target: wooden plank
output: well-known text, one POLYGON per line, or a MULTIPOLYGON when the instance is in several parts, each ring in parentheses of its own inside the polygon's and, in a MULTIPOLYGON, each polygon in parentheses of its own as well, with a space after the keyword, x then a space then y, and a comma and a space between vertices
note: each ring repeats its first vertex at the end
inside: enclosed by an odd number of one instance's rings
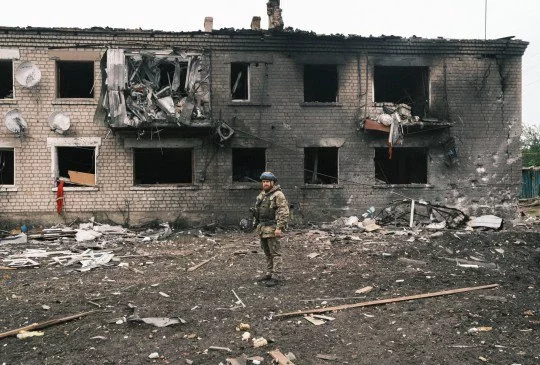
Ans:
POLYGON ((73 320, 90 314, 96 311, 89 311, 87 312, 83 312, 73 315, 65 317, 54 319, 39 323, 34 323, 30 325, 2 333, 0 333, 0 339, 11 336, 17 335, 21 331, 29 331, 43 328, 73 320))
POLYGON ((198 264, 188 268, 187 271, 190 272, 197 270, 200 267, 206 264, 212 260, 214 258, 210 258, 198 264))
POLYGON ((276 350, 269 351, 269 355, 276 361, 277 361, 279 365, 294 365, 294 363, 289 360, 286 356, 281 353, 279 349, 274 349, 276 350))
POLYGON ((482 286, 461 288, 429 293, 420 294, 408 296, 377 300, 331 307, 301 310, 294 312, 283 313, 275 315, 274 318, 288 317, 313 313, 322 313, 332 311, 354 308, 370 306, 406 301, 407 301, 454 294, 478 290, 495 288, 499 286, 499 284, 491 284, 482 286))
POLYGON ((389 133, 390 131, 390 126, 386 126, 375 121, 370 119, 366 119, 364 122, 364 129, 367 130, 372 130, 384 132, 389 133))
POLYGON ((68 171, 69 178, 71 183, 74 183, 82 185, 94 186, 95 184, 95 174, 81 172, 69 170, 68 171))

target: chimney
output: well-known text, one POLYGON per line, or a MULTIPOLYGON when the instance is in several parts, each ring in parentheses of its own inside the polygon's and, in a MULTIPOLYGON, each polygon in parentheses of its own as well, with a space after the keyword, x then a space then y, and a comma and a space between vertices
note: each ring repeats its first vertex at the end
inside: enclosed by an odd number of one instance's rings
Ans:
POLYGON ((205 32, 212 32, 213 28, 213 17, 205 17, 204 24, 204 28, 205 32))
POLYGON ((282 17, 282 10, 280 7, 280 0, 269 0, 267 3, 267 13, 269 17, 269 24, 268 29, 283 30, 284 24, 282 17))
POLYGON ((251 30, 260 30, 261 24, 261 17, 257 16, 255 16, 252 18, 251 25, 251 30))

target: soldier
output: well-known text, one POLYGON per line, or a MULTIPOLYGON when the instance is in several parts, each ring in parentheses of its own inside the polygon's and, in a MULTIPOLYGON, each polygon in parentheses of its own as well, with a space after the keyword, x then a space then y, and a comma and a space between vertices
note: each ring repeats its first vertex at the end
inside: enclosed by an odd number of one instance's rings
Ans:
POLYGON ((260 237, 261 245, 266 257, 267 267, 266 273, 258 279, 266 284, 266 286, 275 286, 282 278, 282 260, 280 243, 279 239, 282 235, 282 231, 286 226, 289 215, 289 210, 288 203, 280 187, 277 183, 277 178, 272 172, 263 172, 260 177, 262 184, 262 192, 257 196, 256 205, 253 209, 254 215, 254 225, 260 237))

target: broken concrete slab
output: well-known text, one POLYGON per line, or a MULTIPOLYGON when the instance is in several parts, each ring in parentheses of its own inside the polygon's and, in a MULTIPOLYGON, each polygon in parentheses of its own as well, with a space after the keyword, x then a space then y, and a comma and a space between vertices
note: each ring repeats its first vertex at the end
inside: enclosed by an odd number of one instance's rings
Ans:
POLYGON ((466 224, 469 226, 473 228, 482 227, 496 229, 502 228, 501 227, 503 220, 503 219, 494 215, 482 215, 484 216, 475 217, 471 217, 471 220, 466 224))

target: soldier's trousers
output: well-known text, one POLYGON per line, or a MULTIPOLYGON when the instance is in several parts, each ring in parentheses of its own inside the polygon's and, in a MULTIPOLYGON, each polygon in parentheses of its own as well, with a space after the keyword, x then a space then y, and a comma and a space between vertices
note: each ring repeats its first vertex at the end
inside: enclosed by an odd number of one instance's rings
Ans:
POLYGON ((282 273, 282 264, 281 245, 278 237, 269 237, 267 238, 261 238, 261 246, 264 252, 266 257, 267 267, 266 274, 271 274, 279 277, 282 273))

